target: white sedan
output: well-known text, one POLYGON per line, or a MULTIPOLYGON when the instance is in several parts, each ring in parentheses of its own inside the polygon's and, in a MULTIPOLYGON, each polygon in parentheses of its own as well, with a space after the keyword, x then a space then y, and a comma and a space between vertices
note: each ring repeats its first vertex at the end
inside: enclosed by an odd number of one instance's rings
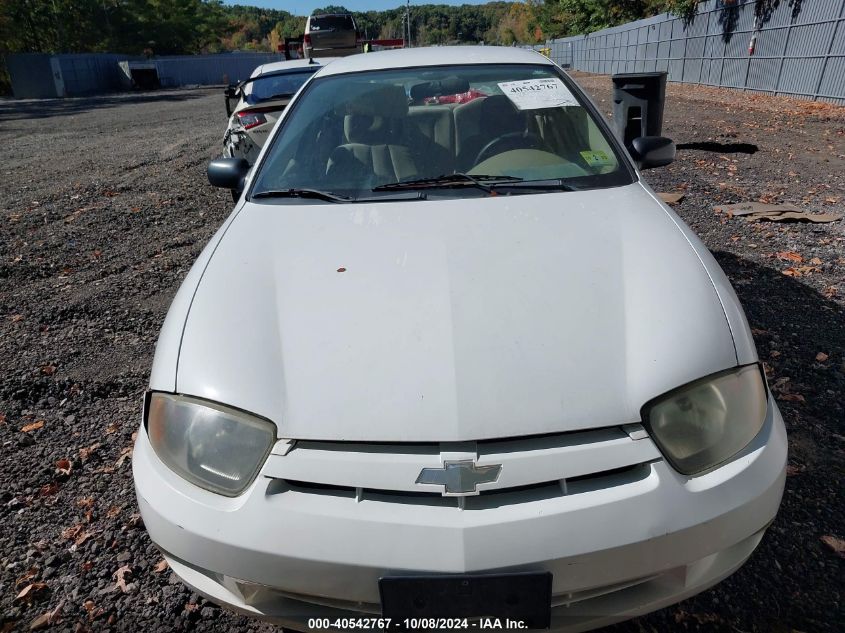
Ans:
POLYGON ((245 158, 251 165, 255 162, 274 125, 294 95, 311 76, 331 59, 318 60, 295 60, 275 62, 262 65, 256 68, 248 79, 235 86, 228 87, 225 92, 227 114, 229 121, 224 136, 224 156, 245 158), (230 104, 235 99, 235 105, 230 104))
POLYGON ((243 159, 218 159, 208 167, 212 185, 245 189, 234 211, 202 253, 175 298, 160 336, 133 459, 138 502, 148 533, 185 584, 222 606, 295 628, 475 628, 490 626, 585 630, 658 609, 705 590, 738 569, 760 543, 782 500, 787 449, 783 420, 768 389, 742 308, 724 274, 698 238, 645 184, 638 170, 667 164, 675 157, 672 141, 658 137, 637 138, 628 153, 616 140, 592 103, 556 64, 533 51, 491 47, 396 50, 345 58, 319 70, 287 108, 251 172, 243 159))

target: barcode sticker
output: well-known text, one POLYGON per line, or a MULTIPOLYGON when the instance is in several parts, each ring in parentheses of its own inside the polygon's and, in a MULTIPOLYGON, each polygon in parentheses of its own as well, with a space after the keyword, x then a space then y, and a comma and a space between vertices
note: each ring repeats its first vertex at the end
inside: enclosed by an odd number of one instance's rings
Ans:
POLYGON ((499 88, 514 104, 520 110, 527 110, 567 106, 579 105, 573 94, 569 91, 561 80, 557 78, 544 78, 498 83, 499 88))

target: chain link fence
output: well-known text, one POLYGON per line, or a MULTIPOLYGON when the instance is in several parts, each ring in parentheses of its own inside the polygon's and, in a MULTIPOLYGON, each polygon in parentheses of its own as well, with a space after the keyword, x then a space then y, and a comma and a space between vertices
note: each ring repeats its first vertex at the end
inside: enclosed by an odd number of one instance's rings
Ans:
POLYGON ((699 4, 697 14, 689 20, 669 13, 588 34, 554 40, 533 48, 542 50, 563 67, 587 72, 606 74, 628 72, 668 71, 669 81, 708 85, 845 104, 845 0, 708 0, 699 4))

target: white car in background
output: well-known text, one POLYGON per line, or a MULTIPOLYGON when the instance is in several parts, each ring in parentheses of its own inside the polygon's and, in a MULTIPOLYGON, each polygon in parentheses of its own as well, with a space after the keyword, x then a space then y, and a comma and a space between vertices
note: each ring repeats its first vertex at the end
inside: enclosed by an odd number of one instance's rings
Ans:
POLYGON ((348 57, 321 68, 289 105, 251 172, 241 159, 217 159, 207 169, 212 185, 245 189, 234 211, 204 250, 174 299, 160 336, 132 460, 138 503, 150 537, 185 584, 222 606, 298 629, 375 628, 477 629, 480 617, 536 628, 580 631, 643 614, 700 593, 738 569, 754 551, 777 512, 784 487, 787 444, 784 423, 765 380, 745 316, 724 273, 696 235, 644 182, 638 170, 670 163, 675 145, 663 137, 636 138, 628 154, 588 98, 555 63, 533 51, 500 47, 403 49, 348 57))
POLYGON ((295 94, 310 77, 331 59, 325 58, 318 61, 305 59, 275 62, 262 65, 255 69, 249 79, 225 90, 227 114, 229 119, 223 142, 225 157, 245 159, 250 165, 254 163, 275 123, 295 94))

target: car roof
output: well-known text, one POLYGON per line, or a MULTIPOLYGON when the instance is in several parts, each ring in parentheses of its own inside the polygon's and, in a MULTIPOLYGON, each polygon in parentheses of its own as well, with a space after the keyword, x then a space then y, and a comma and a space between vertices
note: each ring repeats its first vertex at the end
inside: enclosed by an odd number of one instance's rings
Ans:
POLYGON ((267 73, 276 72, 287 70, 294 70, 305 67, 312 66, 324 66, 330 62, 339 58, 333 57, 326 57, 311 60, 307 59, 296 59, 269 63, 258 66, 249 77, 254 78, 267 73))
POLYGON ((330 65, 318 71, 319 76, 324 76, 374 70, 381 70, 428 66, 467 64, 538 64, 553 65, 552 61, 534 50, 512 47, 486 46, 476 45, 395 49, 355 55, 340 58, 330 65))

